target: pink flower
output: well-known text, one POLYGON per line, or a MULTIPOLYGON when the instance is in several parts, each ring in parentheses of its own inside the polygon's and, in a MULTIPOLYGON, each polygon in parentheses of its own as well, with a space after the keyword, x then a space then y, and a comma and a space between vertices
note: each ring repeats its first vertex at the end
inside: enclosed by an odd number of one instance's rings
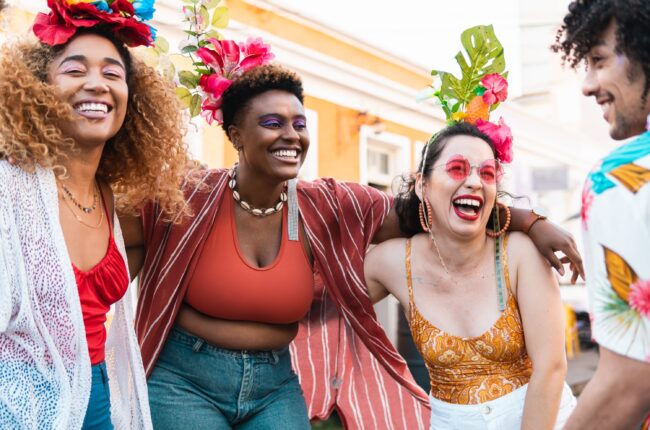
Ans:
POLYGON ((510 163, 513 158, 512 144, 513 140, 511 130, 505 123, 502 117, 501 117, 498 124, 478 119, 476 123, 476 126, 479 130, 490 138, 494 145, 497 153, 497 158, 503 163, 510 163))
POLYGON ((483 100, 487 105, 492 105, 498 102, 504 102, 507 98, 508 83, 499 73, 493 73, 483 77, 481 84, 487 89, 483 95, 483 100))
POLYGON ((631 286, 631 289, 629 295, 629 301, 630 307, 638 312, 642 315, 650 318, 650 280, 639 280, 631 286))
POLYGON ((203 90, 206 93, 213 99, 220 99, 222 95, 226 90, 231 85, 232 81, 217 74, 210 75, 205 75, 201 76, 199 83, 200 86, 203 90))
POLYGON ((213 102, 209 97, 203 101, 201 111, 201 116, 210 124, 215 121, 219 124, 223 124, 223 113, 221 109, 221 99, 213 102))
POLYGON ((591 182, 587 179, 583 188, 582 194, 581 217, 582 223, 584 230, 588 230, 588 223, 587 225, 590 210, 594 200, 594 197, 591 191, 591 182))
POLYGON ((249 37, 245 44, 240 47, 244 58, 239 65, 245 72, 257 66, 267 64, 275 58, 274 54, 270 52, 270 45, 263 43, 262 39, 249 37))

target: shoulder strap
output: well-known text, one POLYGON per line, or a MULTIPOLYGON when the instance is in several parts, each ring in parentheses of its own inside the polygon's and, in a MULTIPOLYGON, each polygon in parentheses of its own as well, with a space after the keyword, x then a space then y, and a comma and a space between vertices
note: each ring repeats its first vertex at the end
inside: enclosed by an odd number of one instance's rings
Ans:
POLYGON ((505 280, 505 284, 509 295, 513 295, 511 287, 508 267, 507 248, 509 234, 506 232, 503 237, 503 254, 502 252, 503 260, 503 275, 505 280))
POLYGON ((112 219, 108 211, 108 207, 105 200, 101 185, 97 182, 96 181, 96 185, 98 189, 102 203, 109 228, 109 232, 111 239, 113 236, 113 232, 112 219))
POLYGON ((406 278, 407 286, 409 294, 409 299, 410 307, 412 307, 413 303, 412 275, 411 270, 411 251, 412 243, 411 238, 406 240, 405 250, 406 258, 405 256, 406 278))

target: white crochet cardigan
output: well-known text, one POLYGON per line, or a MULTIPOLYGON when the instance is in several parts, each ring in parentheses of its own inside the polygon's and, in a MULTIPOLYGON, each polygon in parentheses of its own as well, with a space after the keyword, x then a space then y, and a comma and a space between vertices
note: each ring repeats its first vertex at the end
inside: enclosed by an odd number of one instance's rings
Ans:
MULTIPOLYGON (((29 173, 0 160, 0 429, 80 429, 86 412, 91 386, 91 370, 81 309, 74 274, 60 225, 56 184, 52 171, 38 168, 35 173, 29 173)), ((133 295, 131 287, 114 308, 114 317, 107 337, 106 360, 110 382, 111 418, 116 429, 151 429, 146 381, 139 349, 133 326, 133 295)), ((121 253, 126 258, 120 225, 115 218, 113 235, 121 253)))

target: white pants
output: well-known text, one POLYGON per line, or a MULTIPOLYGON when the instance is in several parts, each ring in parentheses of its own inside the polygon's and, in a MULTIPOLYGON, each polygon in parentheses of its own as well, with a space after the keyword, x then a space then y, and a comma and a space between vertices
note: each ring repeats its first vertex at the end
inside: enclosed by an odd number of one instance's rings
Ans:
MULTIPOLYGON (((521 427, 527 384, 511 393, 491 401, 479 404, 467 405, 452 404, 430 397, 431 413, 431 430, 519 430, 521 427)), ((555 426, 555 430, 561 430, 572 412, 576 404, 576 400, 569 387, 565 382, 559 410, 555 426)))

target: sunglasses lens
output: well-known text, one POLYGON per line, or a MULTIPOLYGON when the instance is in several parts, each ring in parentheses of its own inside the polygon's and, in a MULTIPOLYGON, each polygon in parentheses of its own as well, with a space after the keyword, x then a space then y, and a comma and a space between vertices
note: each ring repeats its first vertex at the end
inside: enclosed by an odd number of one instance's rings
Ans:
POLYGON ((502 175, 502 171, 500 166, 496 160, 487 160, 482 163, 479 169, 479 173, 482 181, 488 184, 492 184, 499 181, 502 175))
POLYGON ((450 178, 454 180, 459 181, 465 179, 469 174, 469 163, 466 159, 459 157, 453 157, 447 162, 446 166, 446 170, 450 178))

